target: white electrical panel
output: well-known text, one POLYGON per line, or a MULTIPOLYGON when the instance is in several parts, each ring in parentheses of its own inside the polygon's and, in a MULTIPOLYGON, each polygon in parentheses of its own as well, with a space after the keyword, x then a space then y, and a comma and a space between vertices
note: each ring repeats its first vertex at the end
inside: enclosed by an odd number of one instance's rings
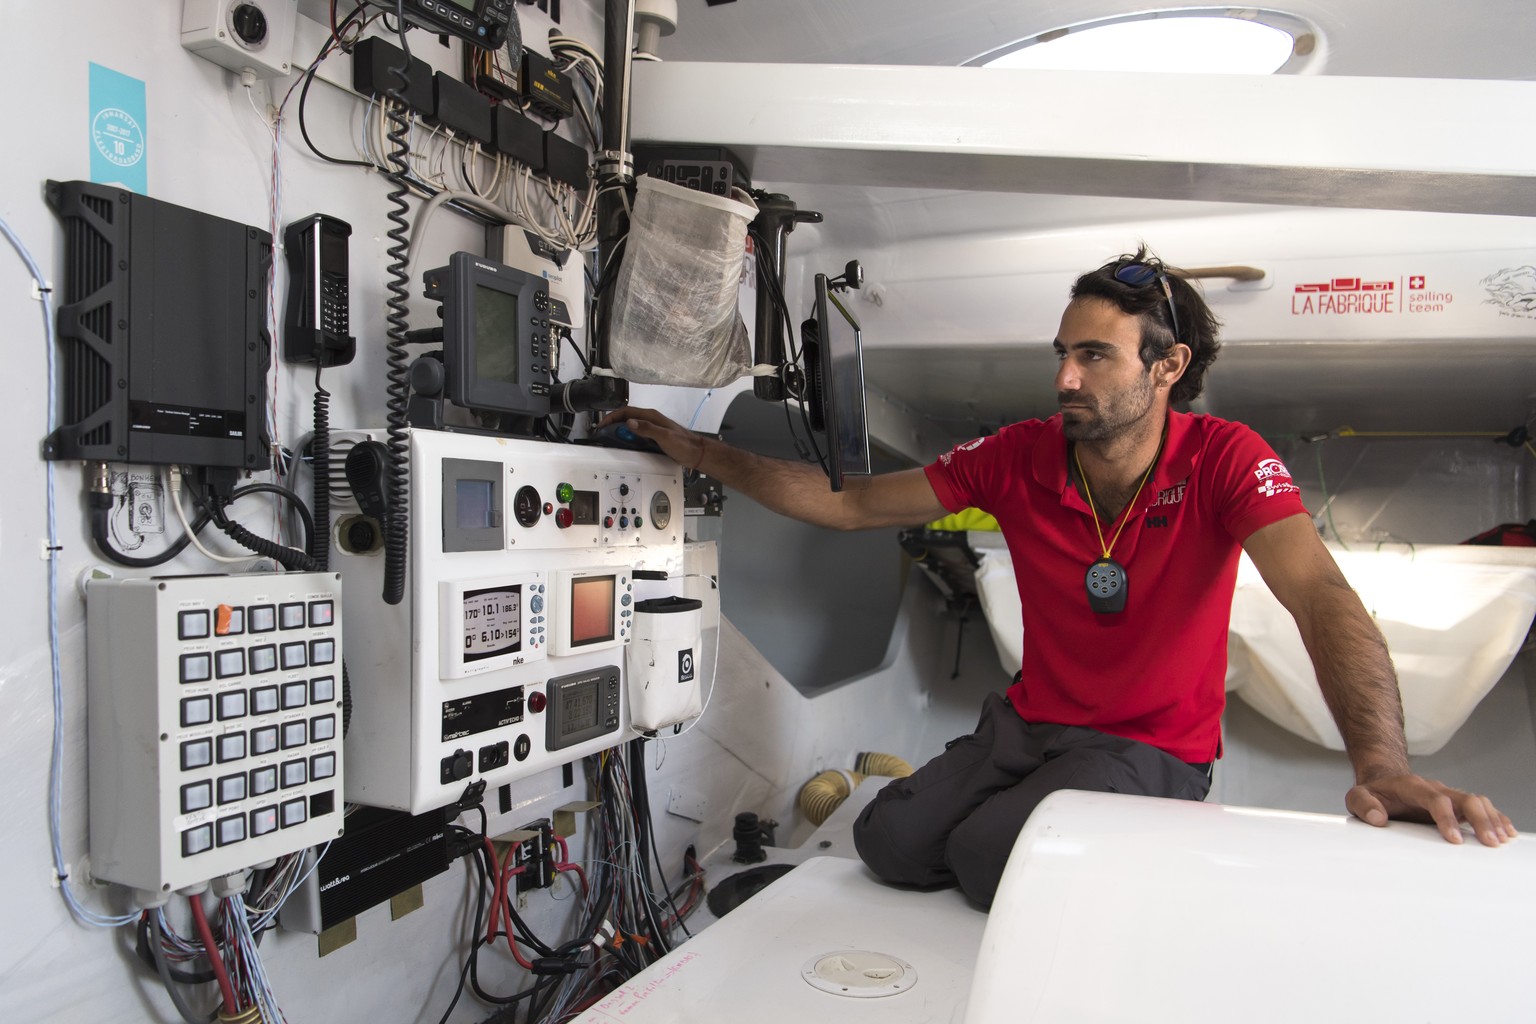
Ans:
POLYGON ((336 572, 98 580, 87 586, 89 791, 91 872, 95 878, 149 891, 171 892, 334 839, 342 832, 343 798, 341 581, 336 572))
POLYGON ((260 78, 284 77, 290 72, 297 14, 297 0, 184 0, 181 34, 182 47, 236 73, 248 71, 260 78))
MULTIPOLYGON (((347 576, 346 620, 355 697, 348 751, 347 800, 418 813, 455 802, 475 782, 494 787, 580 758, 632 738, 624 686, 625 651, 632 639, 635 601, 682 591, 683 553, 681 469, 663 456, 598 447, 414 429, 409 436, 410 517, 409 550, 403 600, 395 606, 382 601, 385 554, 367 524, 348 494, 332 497, 337 518, 332 563, 347 576)), ((384 430, 333 431, 333 460, 358 444, 385 440, 384 430)))

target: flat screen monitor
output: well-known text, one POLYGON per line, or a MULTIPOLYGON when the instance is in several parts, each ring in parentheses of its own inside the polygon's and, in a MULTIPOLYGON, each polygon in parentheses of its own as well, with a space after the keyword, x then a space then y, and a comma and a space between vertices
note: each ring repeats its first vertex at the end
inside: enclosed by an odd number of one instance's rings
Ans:
POLYGON ((845 475, 866 475, 871 472, 860 326, 829 286, 826 274, 815 275, 815 311, 813 319, 803 324, 803 344, 807 383, 808 413, 812 430, 825 432, 827 467, 832 491, 841 491, 845 475))
POLYGON ((549 413, 550 365, 552 348, 547 284, 542 278, 467 252, 452 255, 449 267, 427 272, 428 294, 443 301, 445 396, 456 405, 479 411, 538 417, 549 413))

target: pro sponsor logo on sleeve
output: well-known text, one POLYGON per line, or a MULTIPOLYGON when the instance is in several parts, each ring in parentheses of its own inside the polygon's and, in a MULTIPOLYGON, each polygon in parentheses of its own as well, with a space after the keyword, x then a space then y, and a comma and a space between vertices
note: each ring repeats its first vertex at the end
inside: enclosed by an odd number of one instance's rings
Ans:
POLYGON ((966 452, 974 450, 983 444, 987 439, 985 436, 956 446, 950 451, 943 454, 940 458, 941 465, 949 466, 954 455, 960 452, 966 452))
POLYGON ((1283 494, 1299 493, 1300 489, 1292 481, 1291 474, 1285 465, 1277 458, 1267 458, 1260 461, 1253 473, 1258 481, 1258 491, 1266 497, 1272 497, 1283 494))

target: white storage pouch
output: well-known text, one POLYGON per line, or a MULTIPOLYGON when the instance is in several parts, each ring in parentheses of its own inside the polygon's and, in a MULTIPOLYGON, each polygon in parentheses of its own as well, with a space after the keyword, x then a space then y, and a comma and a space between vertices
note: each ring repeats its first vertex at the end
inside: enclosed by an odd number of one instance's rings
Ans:
POLYGON ((747 226, 756 215, 756 207, 741 193, 743 201, 717 196, 644 176, 637 179, 637 193, 614 292, 609 351, 613 371, 631 382, 699 387, 721 387, 751 372, 751 343, 738 310, 738 294, 746 268, 747 226))
POLYGON ((697 717, 702 710, 699 664, 702 601, 676 596, 636 602, 633 635, 626 653, 630 713, 633 727, 642 731, 652 731, 697 717))

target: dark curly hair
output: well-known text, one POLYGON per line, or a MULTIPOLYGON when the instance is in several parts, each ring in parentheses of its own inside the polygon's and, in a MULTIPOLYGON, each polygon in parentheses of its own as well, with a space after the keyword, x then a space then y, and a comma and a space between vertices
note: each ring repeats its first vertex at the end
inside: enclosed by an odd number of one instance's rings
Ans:
POLYGON ((1140 357, 1147 368, 1169 355, 1176 341, 1190 347, 1192 357, 1187 369, 1171 389, 1170 402, 1188 402, 1199 396, 1203 389, 1205 372, 1216 358, 1221 344, 1217 336, 1220 322, 1211 311, 1200 292, 1183 277, 1178 270, 1165 264, 1143 245, 1133 254, 1125 254, 1078 278, 1070 290, 1072 299, 1091 297, 1110 302, 1124 313, 1138 317, 1141 322, 1140 357), (1139 285, 1128 284, 1116 278, 1116 272, 1131 264, 1142 264, 1167 277, 1177 310, 1178 334, 1176 339, 1166 297, 1156 275, 1139 285))

